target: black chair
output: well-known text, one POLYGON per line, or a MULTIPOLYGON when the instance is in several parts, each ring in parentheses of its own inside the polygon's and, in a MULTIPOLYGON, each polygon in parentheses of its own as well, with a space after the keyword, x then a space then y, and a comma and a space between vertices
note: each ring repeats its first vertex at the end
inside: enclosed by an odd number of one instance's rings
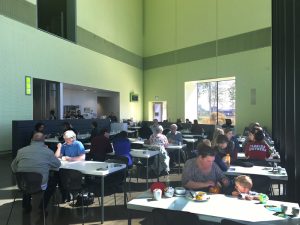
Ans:
POLYGON ((271 180, 272 179, 267 176, 261 175, 250 175, 251 178, 253 182, 253 186, 252 189, 257 192, 262 193, 269 195, 271 194, 272 189, 271 180))
POLYGON ((239 222, 232 220, 228 219, 224 219, 221 221, 221 225, 245 225, 245 223, 239 222))
MULTIPOLYGON (((81 194, 83 197, 83 195, 85 188, 85 176, 79 171, 71 169, 63 169, 63 168, 59 170, 59 178, 63 189, 73 195, 73 206, 74 204, 74 200, 76 195, 81 194)), ((82 212, 82 224, 84 224, 84 200, 82 196, 81 200, 82 200, 81 204, 82 212)))
POLYGON ((187 225, 185 224, 194 225, 203 225, 206 223, 202 223, 199 219, 197 215, 189 212, 179 211, 176 210, 162 209, 157 208, 152 210, 153 221, 153 225, 187 225))
MULTIPOLYGON (((44 191, 41 188, 43 176, 39 173, 33 172, 17 172, 15 174, 17 185, 19 189, 23 194, 30 195, 37 194, 44 191)), ((15 193, 14 198, 8 218, 6 224, 7 225, 9 224, 9 222, 12 212, 17 195, 17 193, 15 193)), ((43 206, 42 208, 43 212, 43 221, 45 225, 45 211, 43 206)), ((42 206, 44 205, 44 194, 43 192, 42 199, 42 206)))
MULTIPOLYGON (((127 187, 126 182, 127 172, 127 168, 126 166, 125 170, 118 171, 105 177, 104 180, 104 196, 108 196, 113 194, 114 196, 115 206, 116 204, 116 193, 124 192, 124 205, 126 205, 127 201, 127 187)), ((97 197, 100 205, 100 203, 101 189, 98 187, 101 187, 101 178, 93 176, 88 176, 86 182, 88 191, 94 193, 95 197, 97 197)), ((115 155, 113 156, 109 156, 107 157, 105 162, 110 163, 115 163, 128 165, 128 158, 124 156, 119 156, 115 155)))

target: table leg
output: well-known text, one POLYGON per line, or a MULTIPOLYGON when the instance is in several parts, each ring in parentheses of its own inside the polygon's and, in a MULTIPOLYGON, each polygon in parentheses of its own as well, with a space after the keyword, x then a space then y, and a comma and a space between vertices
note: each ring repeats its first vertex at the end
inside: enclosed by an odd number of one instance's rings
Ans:
POLYGON ((178 165, 179 163, 178 168, 178 174, 180 174, 180 159, 181 155, 180 152, 181 154, 181 149, 179 149, 178 152, 178 165))
POLYGON ((104 176, 101 176, 101 224, 103 224, 104 220, 104 176))
POLYGON ((149 170, 148 159, 147 157, 146 164, 147 165, 146 172, 146 185, 148 191, 148 176, 149 170))
POLYGON ((157 160, 157 166, 158 164, 157 168, 158 172, 157 170, 157 182, 159 182, 160 168, 160 154, 157 154, 157 158, 156 156, 157 160))
POLYGON ((125 169, 124 172, 125 181, 124 182, 124 188, 123 186, 124 190, 124 206, 128 205, 127 204, 127 169, 125 169))
POLYGON ((131 214, 131 210, 128 210, 128 225, 131 225, 131 219, 132 221, 131 214))

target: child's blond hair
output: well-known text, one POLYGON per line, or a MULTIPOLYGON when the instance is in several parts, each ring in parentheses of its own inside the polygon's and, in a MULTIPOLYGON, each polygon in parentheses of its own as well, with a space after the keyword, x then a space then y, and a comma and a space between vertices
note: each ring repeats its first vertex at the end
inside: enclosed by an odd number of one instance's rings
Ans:
POLYGON ((249 188, 247 189, 251 189, 253 185, 252 179, 248 176, 244 175, 241 175, 235 178, 235 183, 237 183, 244 187, 249 188))

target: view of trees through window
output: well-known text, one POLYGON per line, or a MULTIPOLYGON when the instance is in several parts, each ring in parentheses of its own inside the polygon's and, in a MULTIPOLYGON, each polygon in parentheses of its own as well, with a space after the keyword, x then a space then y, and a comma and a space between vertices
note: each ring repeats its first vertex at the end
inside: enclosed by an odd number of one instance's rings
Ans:
POLYGON ((207 82, 208 81, 197 83, 197 116, 200 123, 205 124, 218 124, 220 125, 225 124, 225 119, 231 119, 233 125, 235 122, 235 79, 228 80, 224 80, 207 82))

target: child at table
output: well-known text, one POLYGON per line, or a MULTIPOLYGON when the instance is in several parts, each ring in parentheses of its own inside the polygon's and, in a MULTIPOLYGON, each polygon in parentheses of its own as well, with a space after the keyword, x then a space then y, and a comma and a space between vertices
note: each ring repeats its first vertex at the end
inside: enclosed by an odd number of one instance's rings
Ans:
POLYGON ((235 181, 235 188, 232 193, 232 196, 235 196, 241 199, 252 200, 259 200, 259 196, 257 192, 251 191, 251 189, 253 185, 252 179, 248 176, 244 175, 239 175, 241 176, 236 177, 234 183, 235 181))

